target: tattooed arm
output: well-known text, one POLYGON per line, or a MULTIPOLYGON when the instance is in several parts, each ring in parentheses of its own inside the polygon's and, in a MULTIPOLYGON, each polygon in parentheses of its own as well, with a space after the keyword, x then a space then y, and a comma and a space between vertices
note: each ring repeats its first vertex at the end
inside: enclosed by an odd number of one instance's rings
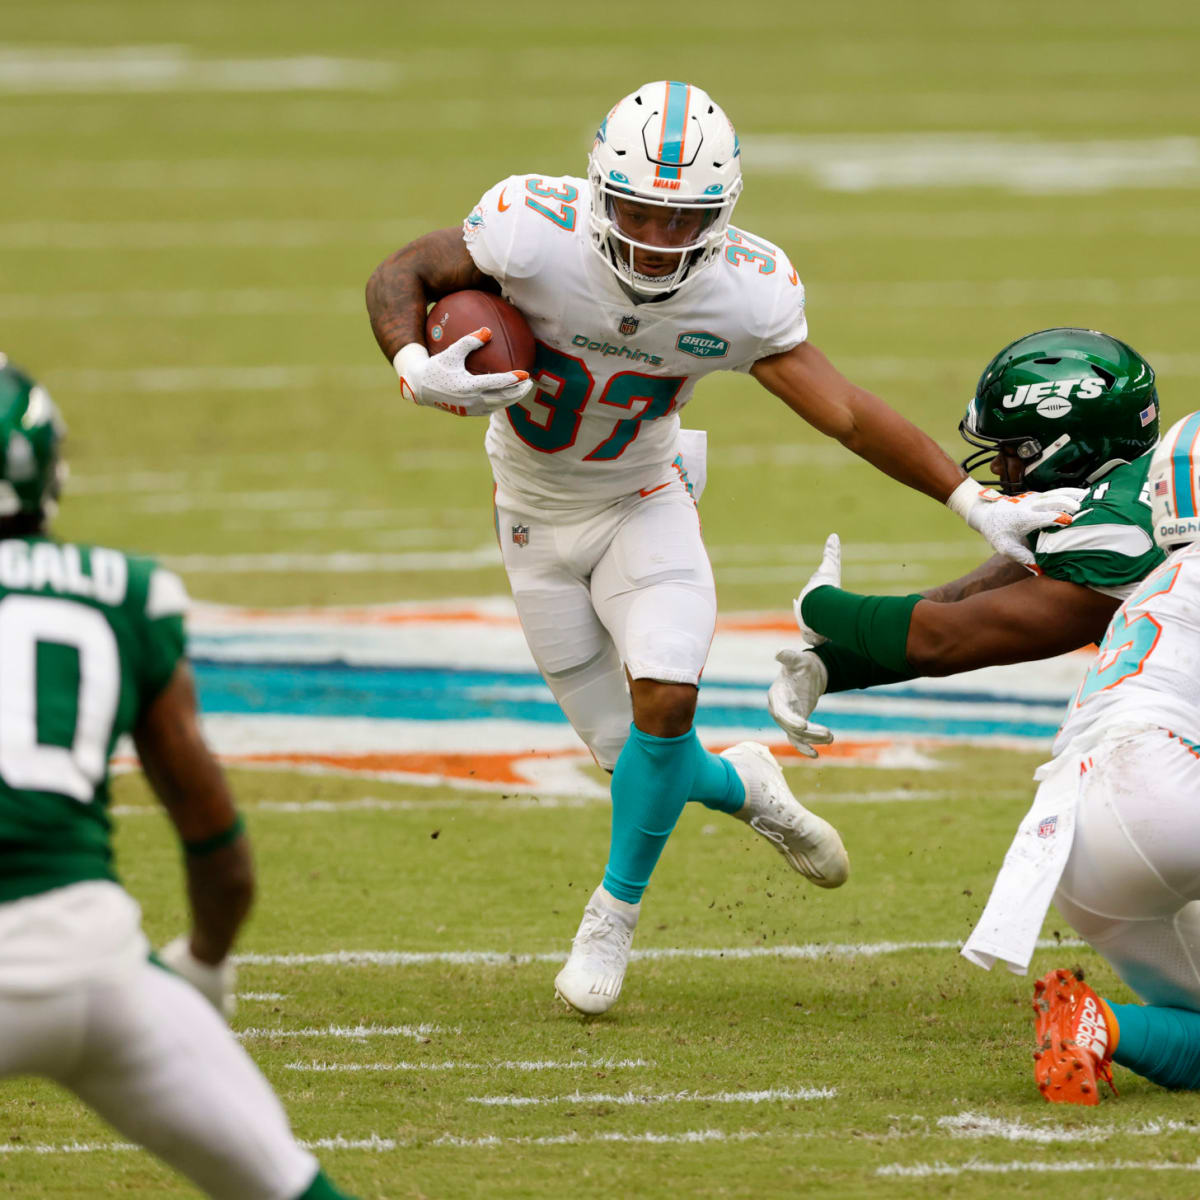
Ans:
POLYGON ((386 358, 391 362, 399 350, 412 343, 424 344, 425 319, 429 304, 454 291, 472 289, 500 292, 497 283, 478 269, 467 250, 459 227, 455 226, 426 234, 393 253, 375 269, 366 286, 366 303, 375 337, 386 358))
POLYGON ((367 307, 376 341, 397 372, 402 394, 418 405, 435 407, 457 416, 485 416, 526 398, 535 386, 525 369, 475 375, 465 367, 466 358, 492 336, 486 327, 460 338, 431 358, 425 343, 425 322, 428 305, 446 295, 463 289, 500 290, 496 281, 479 270, 467 250, 460 229, 452 228, 429 233, 391 255, 373 273, 366 287, 367 307))

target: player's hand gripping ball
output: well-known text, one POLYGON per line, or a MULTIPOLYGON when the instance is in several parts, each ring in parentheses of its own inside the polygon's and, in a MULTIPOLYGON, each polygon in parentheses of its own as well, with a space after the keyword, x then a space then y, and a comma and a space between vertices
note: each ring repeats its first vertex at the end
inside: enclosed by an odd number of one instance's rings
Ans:
POLYGON ((480 347, 471 351, 465 358, 465 369, 473 375, 499 374, 519 371, 532 372, 535 358, 535 342, 531 329, 518 309, 498 296, 480 290, 465 290, 446 295, 430 309, 426 322, 426 343, 431 355, 436 355, 464 337, 474 334, 483 327, 490 330, 491 337, 480 347))
POLYGON ((526 321, 512 305, 486 292, 462 291, 442 298, 428 314, 426 325, 427 346, 414 342, 403 347, 392 360, 404 395, 418 405, 435 407, 459 416, 485 416, 525 399, 536 387, 531 377, 536 346, 526 321))

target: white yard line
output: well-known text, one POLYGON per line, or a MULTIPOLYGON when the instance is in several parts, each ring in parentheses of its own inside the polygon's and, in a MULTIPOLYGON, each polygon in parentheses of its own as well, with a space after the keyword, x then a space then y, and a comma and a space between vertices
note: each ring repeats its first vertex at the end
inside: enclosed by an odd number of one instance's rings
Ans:
POLYGON ((834 1099, 837 1095, 837 1088, 808 1088, 788 1089, 784 1088, 754 1091, 702 1093, 687 1090, 671 1093, 582 1093, 577 1091, 554 1097, 531 1097, 504 1095, 468 1097, 466 1102, 491 1107, 525 1107, 564 1104, 596 1104, 628 1106, 681 1103, 755 1104, 804 1100, 834 1099))
POLYGON ((899 132, 894 134, 774 135, 747 134, 742 137, 755 170, 808 176, 819 186, 832 191, 867 192, 882 189, 989 187, 1026 194, 1075 194, 1150 187, 1195 187, 1200 185, 1200 142, 1190 137, 1052 140, 1021 134, 899 132))
POLYGON ((411 1062, 407 1061, 363 1063, 293 1062, 286 1064, 284 1069, 295 1072, 321 1073, 456 1071, 516 1071, 529 1072, 563 1070, 601 1070, 634 1069, 654 1066, 655 1062, 639 1058, 629 1059, 598 1058, 594 1059, 546 1060, 509 1060, 490 1062, 411 1062))
POLYGON ((823 309, 845 307, 932 308, 949 307, 1024 307, 1034 302, 1068 304, 1090 303, 1133 304, 1175 304, 1200 299, 1200 281, 1193 277, 1165 276, 1128 280, 1093 277, 1070 279, 928 280, 812 283, 809 288, 811 302, 823 309))
POLYGON ((377 1152, 389 1152, 413 1143, 383 1137, 377 1134, 372 1134, 364 1138, 348 1138, 339 1136, 307 1140, 297 1139, 301 1146, 311 1150, 365 1150, 377 1152))
POLYGON ((775 1134, 749 1130, 728 1132, 709 1129, 664 1134, 651 1132, 625 1133, 616 1131, 590 1134, 569 1133, 556 1135, 499 1137, 494 1135, 470 1138, 449 1134, 442 1135, 432 1142, 434 1146, 449 1148, 487 1148, 505 1145, 539 1146, 605 1144, 689 1145, 716 1142, 741 1142, 767 1137, 802 1137, 808 1134, 775 1134))
MULTIPOLYGON (((311 1150, 332 1151, 362 1151, 388 1153, 418 1145, 431 1145, 441 1148, 488 1148, 503 1145, 526 1146, 617 1144, 684 1145, 718 1142, 740 1142, 765 1138, 777 1140, 810 1137, 809 1133, 784 1133, 749 1130, 727 1131, 708 1129, 669 1133, 643 1132, 605 1132, 590 1134, 571 1133, 551 1135, 466 1137, 446 1132, 431 1141, 424 1139, 396 1139, 372 1133, 364 1137, 336 1136, 312 1139, 297 1139, 301 1146, 311 1150)), ((140 1146, 125 1142, 77 1142, 57 1144, 35 1143, 0 1143, 0 1155, 66 1155, 88 1153, 144 1152, 140 1146)))
POLYGON ((60 321, 70 319, 228 317, 240 320, 248 316, 322 316, 359 314, 364 309, 361 289, 336 288, 322 289, 215 288, 211 289, 151 290, 101 290, 81 292, 42 294, 0 293, 0 319, 60 321))
POLYGON ((375 246, 400 244, 423 231, 419 223, 411 220, 367 221, 303 219, 182 221, 166 220, 107 221, 31 220, 0 222, 0 250, 115 251, 153 252, 165 249, 194 249, 209 252, 233 248, 255 249, 302 248, 347 245, 375 246))
POLYGON ((1200 1129, 1196 1122, 1161 1120, 1118 1126, 1106 1123, 1075 1128, 1058 1126, 1050 1120, 1032 1124, 970 1112, 964 1113, 938 1118, 937 1125, 955 1138, 970 1139, 996 1138, 1013 1142, 1027 1142, 1042 1145, 1066 1143, 1095 1143, 1105 1141, 1115 1136, 1150 1137, 1179 1132, 1195 1135, 1200 1129))
POLYGON ((1187 1162, 1161 1161, 1137 1162, 1123 1160, 1109 1161, 1088 1159, 1069 1161, 1025 1161, 991 1162, 973 1160, 963 1164, 949 1164, 944 1162, 907 1164, 889 1164, 876 1168, 875 1175, 883 1177, 917 1178, 948 1177, 975 1174, 1064 1174, 1106 1172, 1166 1172, 1173 1171, 1200 1172, 1200 1159, 1187 1162))
MULTIPOLYGON (((366 799, 341 802, 317 801, 240 803, 241 810, 288 815, 327 814, 345 810, 349 812, 376 811, 384 812, 435 811, 453 811, 463 809, 478 809, 479 805, 500 806, 505 811, 560 809, 574 809, 609 803, 609 796, 605 793, 597 796, 506 796, 480 794, 459 799, 401 800, 397 801, 366 799)), ((123 817, 165 815, 160 808, 149 805, 116 805, 109 809, 109 815, 123 817)), ((946 793, 958 797, 962 793, 946 793)), ((233 762, 232 766, 246 765, 233 762)))
MULTIPOLYGON (((395 812, 472 809, 477 811, 481 805, 495 805, 506 811, 539 810, 563 808, 573 809, 609 803, 608 794, 575 797, 477 796, 440 800, 389 800, 367 797, 344 801, 270 801, 241 803, 241 810, 284 815, 321 815, 363 811, 395 812)), ((805 803, 818 805, 835 804, 901 803, 946 801, 961 797, 959 791, 911 789, 882 789, 878 790, 800 793, 800 797, 805 803)), ((122 818, 165 814, 160 807, 145 804, 114 805, 108 810, 110 815, 122 818)), ((992 800, 1018 799, 1029 795, 1028 788, 989 793, 992 800)))
POLYGON ((404 74, 398 65, 377 60, 320 57, 200 58, 184 45, 123 45, 101 48, 64 46, 52 48, 10 45, 0 49, 0 95, 219 93, 303 92, 312 91, 378 91, 392 87, 404 74))
POLYGON ((120 1142, 93 1143, 85 1142, 73 1142, 61 1144, 31 1143, 8 1143, 0 1144, 0 1155, 32 1154, 37 1155, 65 1155, 78 1154, 141 1151, 142 1147, 134 1143, 120 1142))
POLYGON ((263 991, 265 992, 241 992, 236 994, 236 1000, 241 1001, 266 1002, 281 1001, 287 999, 287 994, 278 992, 263 991))
MULTIPOLYGON (((520 966, 564 961, 565 950, 529 953, 473 950, 441 951, 397 951, 341 950, 321 953, 270 954, 244 953, 233 956, 236 963, 247 966, 259 966, 420 967, 434 965, 478 966, 520 966)), ((650 961, 720 959, 735 960, 770 959, 801 960, 866 958, 920 951, 960 950, 963 943, 958 940, 861 943, 857 944, 823 943, 794 945, 712 948, 663 948, 635 949, 630 953, 633 960, 650 961)), ((1076 939, 1042 939, 1037 942, 1037 949, 1076 948, 1086 944, 1076 939)))
POLYGON ((435 1024, 401 1025, 361 1025, 347 1026, 334 1025, 296 1029, 269 1027, 249 1028, 235 1031, 235 1036, 241 1040, 250 1040, 274 1038, 329 1038, 359 1040, 377 1037, 403 1037, 418 1041, 428 1040, 431 1035, 457 1034, 461 1031, 455 1027, 443 1027, 435 1024))

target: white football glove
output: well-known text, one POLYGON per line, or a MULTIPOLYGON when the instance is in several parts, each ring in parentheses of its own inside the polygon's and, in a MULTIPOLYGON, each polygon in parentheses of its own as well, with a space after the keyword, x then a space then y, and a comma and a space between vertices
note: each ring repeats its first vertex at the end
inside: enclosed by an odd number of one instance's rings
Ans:
POLYGON ((465 366, 466 357, 489 341, 492 335, 488 328, 484 327, 461 338, 433 356, 419 343, 409 343, 394 356, 393 365, 399 377, 402 393, 418 405, 435 407, 459 416, 484 416, 525 399, 536 388, 528 373, 522 370, 479 375, 472 374, 465 366))
POLYGON ((808 593, 819 587, 826 586, 841 587, 840 539, 836 533, 829 535, 826 541, 821 562, 800 593, 793 601, 793 611, 798 628, 811 647, 825 643, 827 638, 810 629, 804 622, 801 610, 802 602, 808 593))
POLYGON ((162 948, 158 955, 159 959, 174 972, 197 989, 227 1021, 232 1016, 236 1006, 234 991, 236 970, 234 965, 228 958, 216 966, 202 962, 192 954, 189 935, 181 935, 162 948))
POLYGON ((802 754, 812 759, 818 756, 815 746, 830 744, 834 739, 831 730, 808 719, 828 684, 828 670, 819 657, 810 650, 795 650, 783 649, 775 657, 781 665, 780 674, 768 689, 767 704, 771 717, 784 731, 793 747, 802 754))
POLYGON ((995 551, 1022 564, 1033 564, 1034 557, 1025 539, 1032 533, 1052 525, 1069 525, 1087 489, 1065 488, 1007 496, 992 488, 985 488, 974 479, 963 480, 946 501, 946 505, 989 542, 995 551))

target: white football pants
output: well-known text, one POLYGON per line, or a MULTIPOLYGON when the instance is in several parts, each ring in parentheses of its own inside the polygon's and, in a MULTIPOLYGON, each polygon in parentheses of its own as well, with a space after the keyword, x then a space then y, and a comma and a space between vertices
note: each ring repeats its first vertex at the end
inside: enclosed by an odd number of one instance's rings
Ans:
POLYGON ((1148 1004, 1200 1010, 1200 755, 1185 742, 1160 728, 1117 740, 1105 740, 1089 752, 1093 764, 1081 789, 1073 845, 1053 902, 1064 918, 1113 965, 1120 977, 1148 1004))
POLYGON ((525 637, 538 667, 567 718, 603 768, 612 769, 627 738, 632 712, 623 667, 632 677, 698 685, 715 628, 716 600, 712 571, 702 539, 696 507, 682 482, 673 482, 647 496, 633 496, 583 520, 540 518, 496 508, 497 528, 504 562, 525 637))
MULTIPOLYGON (((136 1141, 194 1182, 205 1194, 225 1200, 295 1200, 311 1185, 318 1168, 315 1158, 296 1143, 281 1105, 270 1086, 208 1002, 191 985, 142 959, 133 964, 43 990, 0 991, 0 1076, 42 1075, 69 1089, 131 1141, 136 1141)), ((120 890, 111 884, 85 884, 16 903, 42 916, 78 888, 83 899, 120 890)), ((6 916, 20 915, 16 905, 5 905, 6 916)))

